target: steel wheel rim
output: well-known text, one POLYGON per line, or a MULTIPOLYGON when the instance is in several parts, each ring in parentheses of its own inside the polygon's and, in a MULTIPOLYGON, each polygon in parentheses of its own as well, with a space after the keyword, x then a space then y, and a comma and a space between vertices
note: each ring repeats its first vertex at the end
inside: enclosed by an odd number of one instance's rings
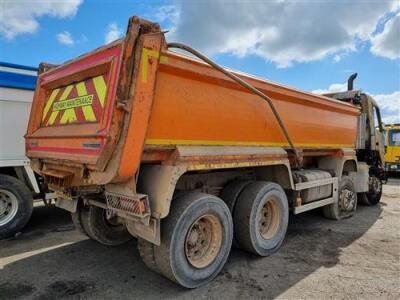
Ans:
POLYGON ((200 269, 209 266, 216 258, 222 246, 222 238, 223 234, 222 225, 219 219, 213 215, 208 214, 200 217, 192 224, 185 238, 185 254, 188 261, 193 267, 200 269))
POLYGON ((381 191, 381 183, 379 179, 375 176, 371 176, 370 178, 369 176, 369 191, 371 194, 378 195, 381 191))
POLYGON ((350 212, 354 210, 356 202, 356 195, 353 191, 346 188, 341 191, 339 198, 339 204, 340 210, 346 212, 350 212))
POLYGON ((3 226, 10 222, 15 216, 17 214, 18 208, 18 201, 15 195, 9 191, 4 189, 0 189, 0 226, 3 226))
POLYGON ((261 236, 264 240, 269 240, 273 238, 276 234, 279 228, 281 216, 281 214, 278 203, 276 199, 272 198, 264 203, 258 214, 258 229, 261 236))

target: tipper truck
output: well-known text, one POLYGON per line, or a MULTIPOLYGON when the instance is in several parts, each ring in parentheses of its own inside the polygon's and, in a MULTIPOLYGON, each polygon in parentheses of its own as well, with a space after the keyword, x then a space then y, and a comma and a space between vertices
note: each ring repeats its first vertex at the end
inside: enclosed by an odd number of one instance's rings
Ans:
POLYGON ((74 225, 89 238, 108 245, 118 245, 136 236, 140 255, 148 267, 184 287, 195 288, 212 280, 225 265, 232 245, 258 256, 267 256, 278 250, 285 238, 289 215, 319 208, 327 218, 338 220, 352 216, 357 209, 357 198, 369 205, 378 204, 380 197, 384 149, 379 108, 371 97, 352 88, 354 76, 350 78, 348 92, 319 96, 223 68, 190 47, 179 43, 168 43, 159 25, 133 16, 129 21, 125 37, 58 66, 41 63, 39 76, 26 137, 26 150, 34 169, 58 195, 56 205, 71 212, 74 225))

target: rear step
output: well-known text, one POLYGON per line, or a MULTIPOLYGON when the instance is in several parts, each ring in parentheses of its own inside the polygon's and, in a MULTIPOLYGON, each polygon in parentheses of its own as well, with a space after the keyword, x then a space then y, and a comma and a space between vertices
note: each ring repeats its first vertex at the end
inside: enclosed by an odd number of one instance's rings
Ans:
POLYGON ((46 179, 46 183, 48 184, 49 188, 56 190, 63 189, 67 188, 71 186, 72 179, 74 174, 71 172, 61 170, 49 169, 41 172, 43 177, 46 179))

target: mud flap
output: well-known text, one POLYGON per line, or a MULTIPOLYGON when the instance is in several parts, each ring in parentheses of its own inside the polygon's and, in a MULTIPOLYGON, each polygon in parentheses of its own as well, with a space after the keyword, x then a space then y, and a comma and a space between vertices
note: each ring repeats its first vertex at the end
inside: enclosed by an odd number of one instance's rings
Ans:
POLYGON ((127 228, 130 233, 135 236, 138 236, 158 246, 161 244, 160 233, 160 219, 152 218, 151 217, 148 225, 142 224, 144 223, 129 220, 126 223, 127 228))

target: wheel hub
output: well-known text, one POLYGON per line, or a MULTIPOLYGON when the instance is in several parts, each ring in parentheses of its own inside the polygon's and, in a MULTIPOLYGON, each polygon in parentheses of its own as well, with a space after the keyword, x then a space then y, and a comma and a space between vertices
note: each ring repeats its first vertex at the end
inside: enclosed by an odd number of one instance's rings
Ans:
POLYGON ((0 226, 2 226, 8 223, 13 219, 17 212, 18 208, 18 202, 14 194, 13 194, 7 190, 0 189, 0 226))
POLYGON ((380 193, 381 189, 381 184, 380 180, 376 177, 375 176, 371 176, 370 178, 369 176, 369 191, 375 194, 376 194, 380 193))
POLYGON ((193 266, 197 268, 204 268, 212 263, 218 254, 222 245, 222 226, 218 218, 212 215, 204 215, 195 221, 190 228, 187 234, 185 242, 185 252, 188 262, 193 266))
POLYGON ((277 231, 279 227, 280 217, 280 211, 277 203, 275 199, 271 199, 265 203, 259 212, 259 220, 258 225, 260 234, 262 238, 267 240, 273 238, 277 231))
POLYGON ((354 209, 355 205, 356 197, 354 192, 348 189, 343 189, 340 194, 339 199, 339 206, 341 211, 351 211, 354 209))

